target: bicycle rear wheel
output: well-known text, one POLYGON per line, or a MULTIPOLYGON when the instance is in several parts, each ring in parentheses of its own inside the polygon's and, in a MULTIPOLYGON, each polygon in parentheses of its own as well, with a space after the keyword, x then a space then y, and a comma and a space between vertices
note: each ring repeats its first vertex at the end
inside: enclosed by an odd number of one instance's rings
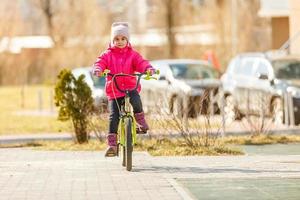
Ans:
POLYGON ((125 167, 126 165, 126 153, 125 146, 122 146, 122 166, 125 167))
POLYGON ((125 157, 126 169, 127 171, 131 171, 132 167, 132 154, 133 150, 132 141, 132 120, 131 118, 127 118, 125 121, 125 140, 126 138, 125 145, 125 157))

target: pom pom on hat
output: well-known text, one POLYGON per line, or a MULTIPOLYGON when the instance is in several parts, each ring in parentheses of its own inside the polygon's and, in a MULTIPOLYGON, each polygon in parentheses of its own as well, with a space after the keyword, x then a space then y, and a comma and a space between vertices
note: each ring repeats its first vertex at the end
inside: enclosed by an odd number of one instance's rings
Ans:
POLYGON ((113 40, 117 35, 121 35, 127 38, 128 42, 129 40, 129 24, 126 22, 114 22, 111 27, 111 42, 113 42, 113 40))

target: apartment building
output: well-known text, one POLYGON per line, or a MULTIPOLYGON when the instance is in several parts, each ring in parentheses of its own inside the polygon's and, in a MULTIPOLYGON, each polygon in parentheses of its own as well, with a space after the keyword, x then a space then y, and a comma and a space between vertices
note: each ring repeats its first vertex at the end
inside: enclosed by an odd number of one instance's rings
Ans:
POLYGON ((298 0, 261 0, 261 7, 259 12, 259 16, 265 18, 269 18, 271 21, 271 31, 272 45, 272 49, 277 49, 281 48, 284 49, 288 49, 291 54, 300 54, 300 20, 299 22, 300 16, 300 5, 298 0))

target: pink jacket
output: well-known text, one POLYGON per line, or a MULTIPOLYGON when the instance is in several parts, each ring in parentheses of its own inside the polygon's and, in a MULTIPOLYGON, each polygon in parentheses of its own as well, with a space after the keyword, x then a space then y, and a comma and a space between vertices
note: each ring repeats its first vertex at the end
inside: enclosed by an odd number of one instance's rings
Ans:
MULTIPOLYGON (((131 47, 130 42, 126 47, 121 49, 117 47, 111 46, 103 53, 100 55, 94 65, 94 69, 98 68, 102 71, 109 69, 111 74, 123 73, 126 74, 133 74, 136 72, 144 73, 148 68, 152 68, 148 61, 143 58, 140 54, 131 47)), ((106 94, 109 100, 125 96, 125 94, 119 91, 114 84, 111 76, 106 76, 106 83, 105 88, 106 94)), ((117 77, 116 80, 120 89, 133 89, 135 86, 137 81, 136 77, 127 77, 117 77)), ((142 87, 139 85, 137 89, 139 93, 142 87)))

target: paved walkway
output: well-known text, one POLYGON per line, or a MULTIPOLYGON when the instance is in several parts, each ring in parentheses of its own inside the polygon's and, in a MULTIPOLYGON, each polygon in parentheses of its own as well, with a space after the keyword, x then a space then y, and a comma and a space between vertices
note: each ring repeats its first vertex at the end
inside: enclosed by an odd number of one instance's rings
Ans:
POLYGON ((134 166, 132 172, 127 172, 121 165, 119 158, 104 158, 103 152, 80 152, 58 151, 39 151, 22 148, 0 149, 0 199, 6 200, 29 199, 27 200, 42 199, 70 199, 74 200, 81 199, 106 199, 110 200, 119 199, 128 199, 132 200, 137 199, 173 200, 182 199, 190 199, 189 193, 179 185, 175 179, 182 178, 197 178, 207 180, 213 178, 245 178, 268 177, 284 178, 285 177, 295 177, 300 178, 300 155, 287 155, 281 156, 277 155, 261 156, 218 156, 164 157, 153 157, 144 152, 134 152, 134 166))

